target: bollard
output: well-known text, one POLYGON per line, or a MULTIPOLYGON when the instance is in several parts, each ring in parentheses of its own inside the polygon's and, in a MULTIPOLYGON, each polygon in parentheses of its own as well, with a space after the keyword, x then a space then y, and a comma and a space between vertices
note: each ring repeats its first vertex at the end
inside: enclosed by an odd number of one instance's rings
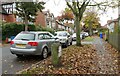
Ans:
POLYGON ((53 66, 57 67, 60 66, 60 61, 61 53, 62 49, 60 43, 53 43, 52 46, 51 50, 52 58, 52 62, 53 66))

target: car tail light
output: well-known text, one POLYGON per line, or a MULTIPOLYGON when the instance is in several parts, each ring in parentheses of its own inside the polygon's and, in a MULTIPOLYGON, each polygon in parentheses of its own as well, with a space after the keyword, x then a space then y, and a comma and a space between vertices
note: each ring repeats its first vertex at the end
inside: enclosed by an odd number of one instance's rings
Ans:
POLYGON ((14 45, 14 41, 10 41, 11 46, 13 43, 14 45))
POLYGON ((28 42, 29 45, 34 46, 38 46, 38 42, 28 42))

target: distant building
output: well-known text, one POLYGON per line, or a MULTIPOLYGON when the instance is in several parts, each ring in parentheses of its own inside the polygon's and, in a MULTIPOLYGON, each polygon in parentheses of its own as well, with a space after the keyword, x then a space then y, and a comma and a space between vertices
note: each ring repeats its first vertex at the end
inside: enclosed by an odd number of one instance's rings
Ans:
MULTIPOLYGON (((56 29, 59 30, 64 30, 69 32, 74 33, 74 31, 72 27, 71 27, 69 23, 65 23, 61 22, 56 18, 56 29)), ((58 16, 58 18, 59 18, 59 17, 58 16)))
POLYGON ((38 14, 36 17, 35 23, 36 25, 40 24, 41 26, 51 28, 55 28, 56 24, 55 23, 55 19, 53 14, 48 11, 42 11, 44 12, 40 12, 36 13, 38 14))
POLYGON ((115 28, 117 28, 118 24, 118 19, 113 19, 115 20, 108 20, 106 25, 109 30, 109 32, 114 32, 115 28))

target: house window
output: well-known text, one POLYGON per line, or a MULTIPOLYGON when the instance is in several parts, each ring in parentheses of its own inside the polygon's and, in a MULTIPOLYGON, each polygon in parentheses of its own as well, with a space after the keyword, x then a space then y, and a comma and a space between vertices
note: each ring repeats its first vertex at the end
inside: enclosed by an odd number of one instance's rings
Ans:
POLYGON ((16 17, 16 21, 19 22, 23 22, 22 18, 21 18, 17 16, 16 17))
POLYGON ((2 6, 8 14, 13 14, 13 5, 11 4, 4 4, 6 5, 2 5, 2 6))
POLYGON ((47 25, 49 25, 49 22, 47 18, 46 21, 47 25))

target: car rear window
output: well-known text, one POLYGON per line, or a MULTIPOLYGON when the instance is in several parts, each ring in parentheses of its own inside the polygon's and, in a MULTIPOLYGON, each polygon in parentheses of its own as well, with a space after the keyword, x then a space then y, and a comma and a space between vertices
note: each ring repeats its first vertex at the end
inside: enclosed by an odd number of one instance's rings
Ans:
POLYGON ((68 35, 66 34, 68 33, 63 32, 65 33, 59 33, 59 36, 63 36, 63 37, 68 35))
POLYGON ((53 35, 55 36, 59 36, 66 37, 67 35, 67 33, 65 32, 57 32, 53 35))
POLYGON ((22 33, 18 34, 15 38, 15 40, 35 40, 35 34, 31 33, 22 33))

